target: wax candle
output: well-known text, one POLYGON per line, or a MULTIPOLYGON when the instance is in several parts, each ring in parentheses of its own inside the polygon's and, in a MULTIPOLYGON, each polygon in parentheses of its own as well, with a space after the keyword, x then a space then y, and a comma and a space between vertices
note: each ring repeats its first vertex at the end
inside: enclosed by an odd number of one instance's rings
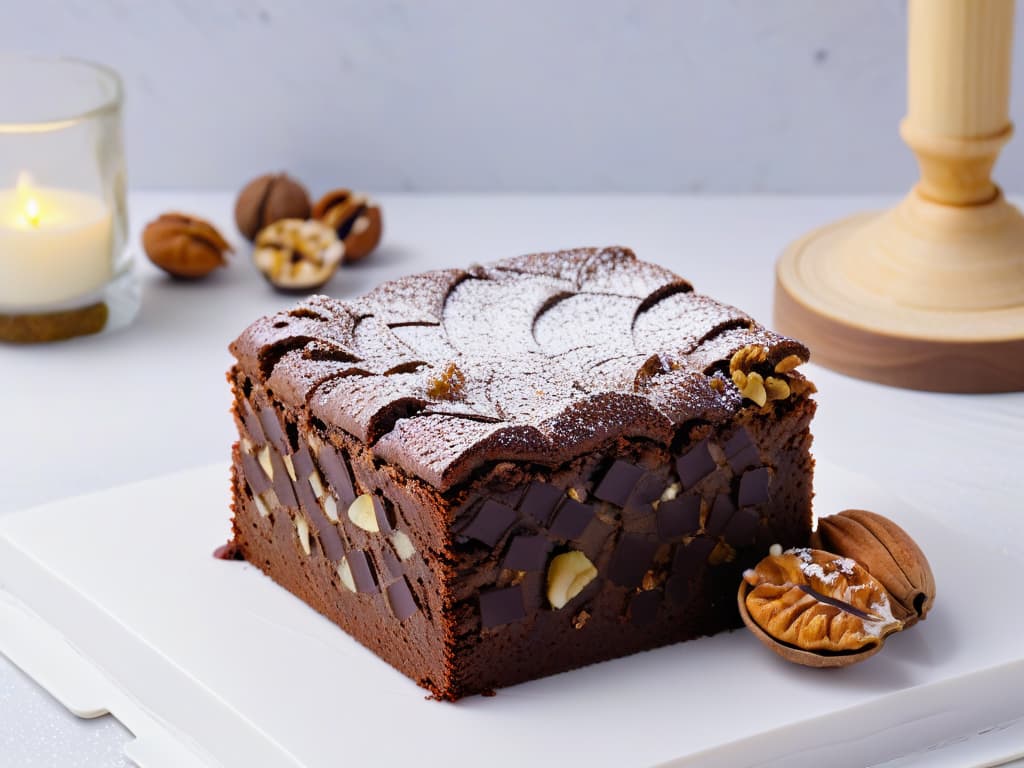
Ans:
POLYGON ((73 304, 78 298, 87 299, 101 289, 110 281, 113 271, 112 214, 102 199, 79 191, 35 186, 24 173, 14 188, 0 191, 0 308, 17 310, 57 308, 73 304))

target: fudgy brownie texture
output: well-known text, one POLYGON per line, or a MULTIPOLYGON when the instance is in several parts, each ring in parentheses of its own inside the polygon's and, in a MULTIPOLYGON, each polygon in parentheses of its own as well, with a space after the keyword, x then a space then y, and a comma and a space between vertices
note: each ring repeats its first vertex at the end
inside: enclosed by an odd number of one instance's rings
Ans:
POLYGON ((453 699, 739 625, 734 596, 743 569, 752 566, 772 544, 804 545, 810 530, 813 460, 810 455, 813 386, 794 368, 809 357, 803 345, 765 329, 740 311, 694 292, 690 283, 620 247, 533 255, 468 269, 432 272, 387 283, 358 300, 343 302, 319 296, 254 324, 230 347, 238 362, 229 373, 240 440, 233 449, 234 543, 237 552, 440 699, 453 699))

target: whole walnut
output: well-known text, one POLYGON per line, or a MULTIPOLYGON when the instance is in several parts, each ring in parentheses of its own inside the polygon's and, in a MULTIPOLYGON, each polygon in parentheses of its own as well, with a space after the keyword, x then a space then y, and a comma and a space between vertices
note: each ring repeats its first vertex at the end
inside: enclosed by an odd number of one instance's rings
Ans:
POLYGON ((202 278, 218 267, 226 265, 224 254, 233 250, 214 226, 205 220, 182 213, 165 213, 147 225, 142 234, 143 247, 148 257, 154 264, 175 277, 186 279, 202 278))
POLYGON ((235 219, 239 230, 248 240, 253 241, 260 230, 277 221, 290 218, 303 219, 309 218, 311 210, 310 198, 304 186, 284 173, 264 175, 251 180, 241 191, 237 199, 235 209, 235 219))

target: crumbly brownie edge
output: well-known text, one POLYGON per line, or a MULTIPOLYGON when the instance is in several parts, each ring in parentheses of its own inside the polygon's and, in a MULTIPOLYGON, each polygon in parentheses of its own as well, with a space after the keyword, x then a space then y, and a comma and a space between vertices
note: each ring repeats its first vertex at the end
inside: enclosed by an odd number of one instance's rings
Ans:
MULTIPOLYGON (((809 425, 814 412, 814 402, 803 398, 775 417, 752 410, 726 425, 693 427, 688 444, 676 455, 643 443, 620 442, 604 454, 595 454, 550 478, 557 484, 574 487, 585 503, 595 505, 595 515, 575 538, 552 535, 554 524, 537 525, 522 501, 518 505, 521 515, 492 546, 469 540, 455 546, 460 578, 453 586, 457 624, 455 697, 500 687, 740 626, 734 595, 743 570, 753 566, 774 542, 787 547, 805 545, 810 531, 813 463, 809 425), (668 468, 668 481, 678 480, 677 459, 710 445, 716 467, 652 511, 639 504, 622 507, 596 497, 613 495, 601 490, 602 481, 618 466, 618 478, 626 472, 622 465, 641 467, 657 477, 668 468), (583 551, 598 570, 598 576, 564 607, 554 611, 545 599, 546 571, 554 555, 571 550, 583 551), (543 567, 525 572, 502 566, 522 538, 533 539, 538 533, 551 544, 543 567), (485 626, 482 600, 487 593, 500 593, 507 604, 510 589, 517 589, 526 611, 506 622, 485 626), (663 519, 658 513, 670 504, 683 513, 663 519), (698 510, 698 521, 680 522, 689 510, 698 510), (602 534, 603 520, 614 521, 602 534)), ((519 493, 510 487, 506 500, 519 493)))
MULTIPOLYGON (((244 556, 383 658, 441 698, 450 699, 735 626, 734 583, 750 558, 745 553, 713 569, 715 576, 690 585, 685 607, 658 610, 665 615, 637 627, 635 616, 651 614, 651 593, 664 594, 664 583, 653 590, 614 590, 621 606, 617 615, 586 611, 587 592, 560 612, 538 603, 534 612, 550 630, 529 638, 503 628, 480 630, 479 579, 485 571, 495 581, 486 586, 503 590, 516 575, 492 562, 486 569, 472 554, 479 543, 458 532, 476 505, 518 492, 509 486, 508 467, 498 466, 445 496, 399 469, 374 459, 372 451, 340 432, 332 431, 328 445, 346 459, 354 490, 372 488, 412 520, 383 522, 383 527, 398 526, 414 545, 417 554, 398 568, 418 610, 399 621, 390 587, 395 584, 387 534, 369 534, 346 522, 343 498, 337 504, 344 546, 366 554, 377 590, 350 594, 323 549, 318 523, 295 496, 295 511, 272 510, 268 517, 261 516, 252 497, 253 487, 242 478, 260 462, 245 458, 245 440, 236 452, 236 543, 244 556), (295 525, 295 512, 307 517, 312 554, 305 556, 295 525), (525 666, 514 663, 509 648, 533 661, 525 666), (600 642, 583 643, 575 637, 600 638, 600 642), (557 648, 557 652, 537 653, 538 648, 557 648)), ((810 529, 810 436, 806 426, 813 412, 813 401, 796 397, 761 414, 746 410, 744 418, 765 424, 798 423, 802 428, 785 430, 792 444, 778 453, 778 470, 804 490, 780 495, 780 504, 766 511, 765 519, 774 519, 770 537, 787 544, 802 543, 810 529), (792 500, 787 514, 781 498, 792 500)), ((246 413, 246 388, 253 396, 253 385, 237 370, 233 378, 239 427, 251 445, 254 431, 266 432, 262 423, 251 429, 253 414, 246 413)), ((282 455, 295 455, 293 441, 324 442, 305 414, 293 411, 296 430, 281 429, 282 455)), ((661 458, 646 457, 649 465, 672 463, 674 457, 644 441, 627 442, 581 459, 608 462, 612 454, 629 457, 632 451, 663 452, 661 458)), ((692 445, 717 433, 708 425, 696 425, 687 437, 692 445)), ((279 415, 282 406, 271 403, 256 385, 256 408, 272 406, 279 415)), ((505 530, 490 552, 504 552, 512 536, 505 530)), ((529 582, 536 594, 543 584, 536 574, 526 574, 520 584, 529 582)), ((724 444, 735 427, 732 422, 716 431, 724 444)), ((731 494, 738 494, 742 475, 728 478, 731 494)), ((538 469, 530 465, 521 478, 535 477, 538 469)), ((551 553, 569 544, 555 541, 551 553)), ((275 438, 261 434, 261 441, 272 444, 275 438)), ((540 474, 550 480, 553 472, 541 469, 540 474)), ((318 456, 314 461, 320 474, 324 474, 318 456)), ((605 551, 603 568, 612 554, 605 551)))
POLYGON ((406 483, 402 473, 365 455, 357 444, 344 440, 327 440, 308 424, 308 414, 283 409, 258 386, 253 387, 237 369, 229 377, 235 393, 234 414, 241 438, 233 450, 234 546, 243 557, 420 685, 438 695, 448 688, 452 674, 449 583, 451 578, 446 561, 446 508, 433 490, 418 482, 406 483), (378 531, 371 532, 357 526, 346 514, 351 502, 365 491, 371 493, 378 531))

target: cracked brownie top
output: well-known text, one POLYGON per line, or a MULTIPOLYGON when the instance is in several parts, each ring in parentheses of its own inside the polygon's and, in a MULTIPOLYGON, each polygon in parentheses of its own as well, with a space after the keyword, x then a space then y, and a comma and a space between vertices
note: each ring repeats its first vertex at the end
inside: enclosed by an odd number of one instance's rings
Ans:
POLYGON ((694 292, 690 283, 662 267, 638 260, 628 248, 611 247, 529 255, 463 270, 433 271, 388 282, 352 302, 316 295, 289 310, 256 321, 230 347, 243 369, 291 408, 308 408, 312 416, 372 446, 375 454, 445 492, 483 465, 502 460, 559 464, 617 437, 641 437, 669 445, 678 428, 695 419, 716 423, 728 419, 744 405, 746 375, 757 369, 765 379, 788 358, 808 359, 804 345, 768 330, 735 308, 694 292), (753 348, 757 351, 739 379, 729 367, 737 352, 753 348))

